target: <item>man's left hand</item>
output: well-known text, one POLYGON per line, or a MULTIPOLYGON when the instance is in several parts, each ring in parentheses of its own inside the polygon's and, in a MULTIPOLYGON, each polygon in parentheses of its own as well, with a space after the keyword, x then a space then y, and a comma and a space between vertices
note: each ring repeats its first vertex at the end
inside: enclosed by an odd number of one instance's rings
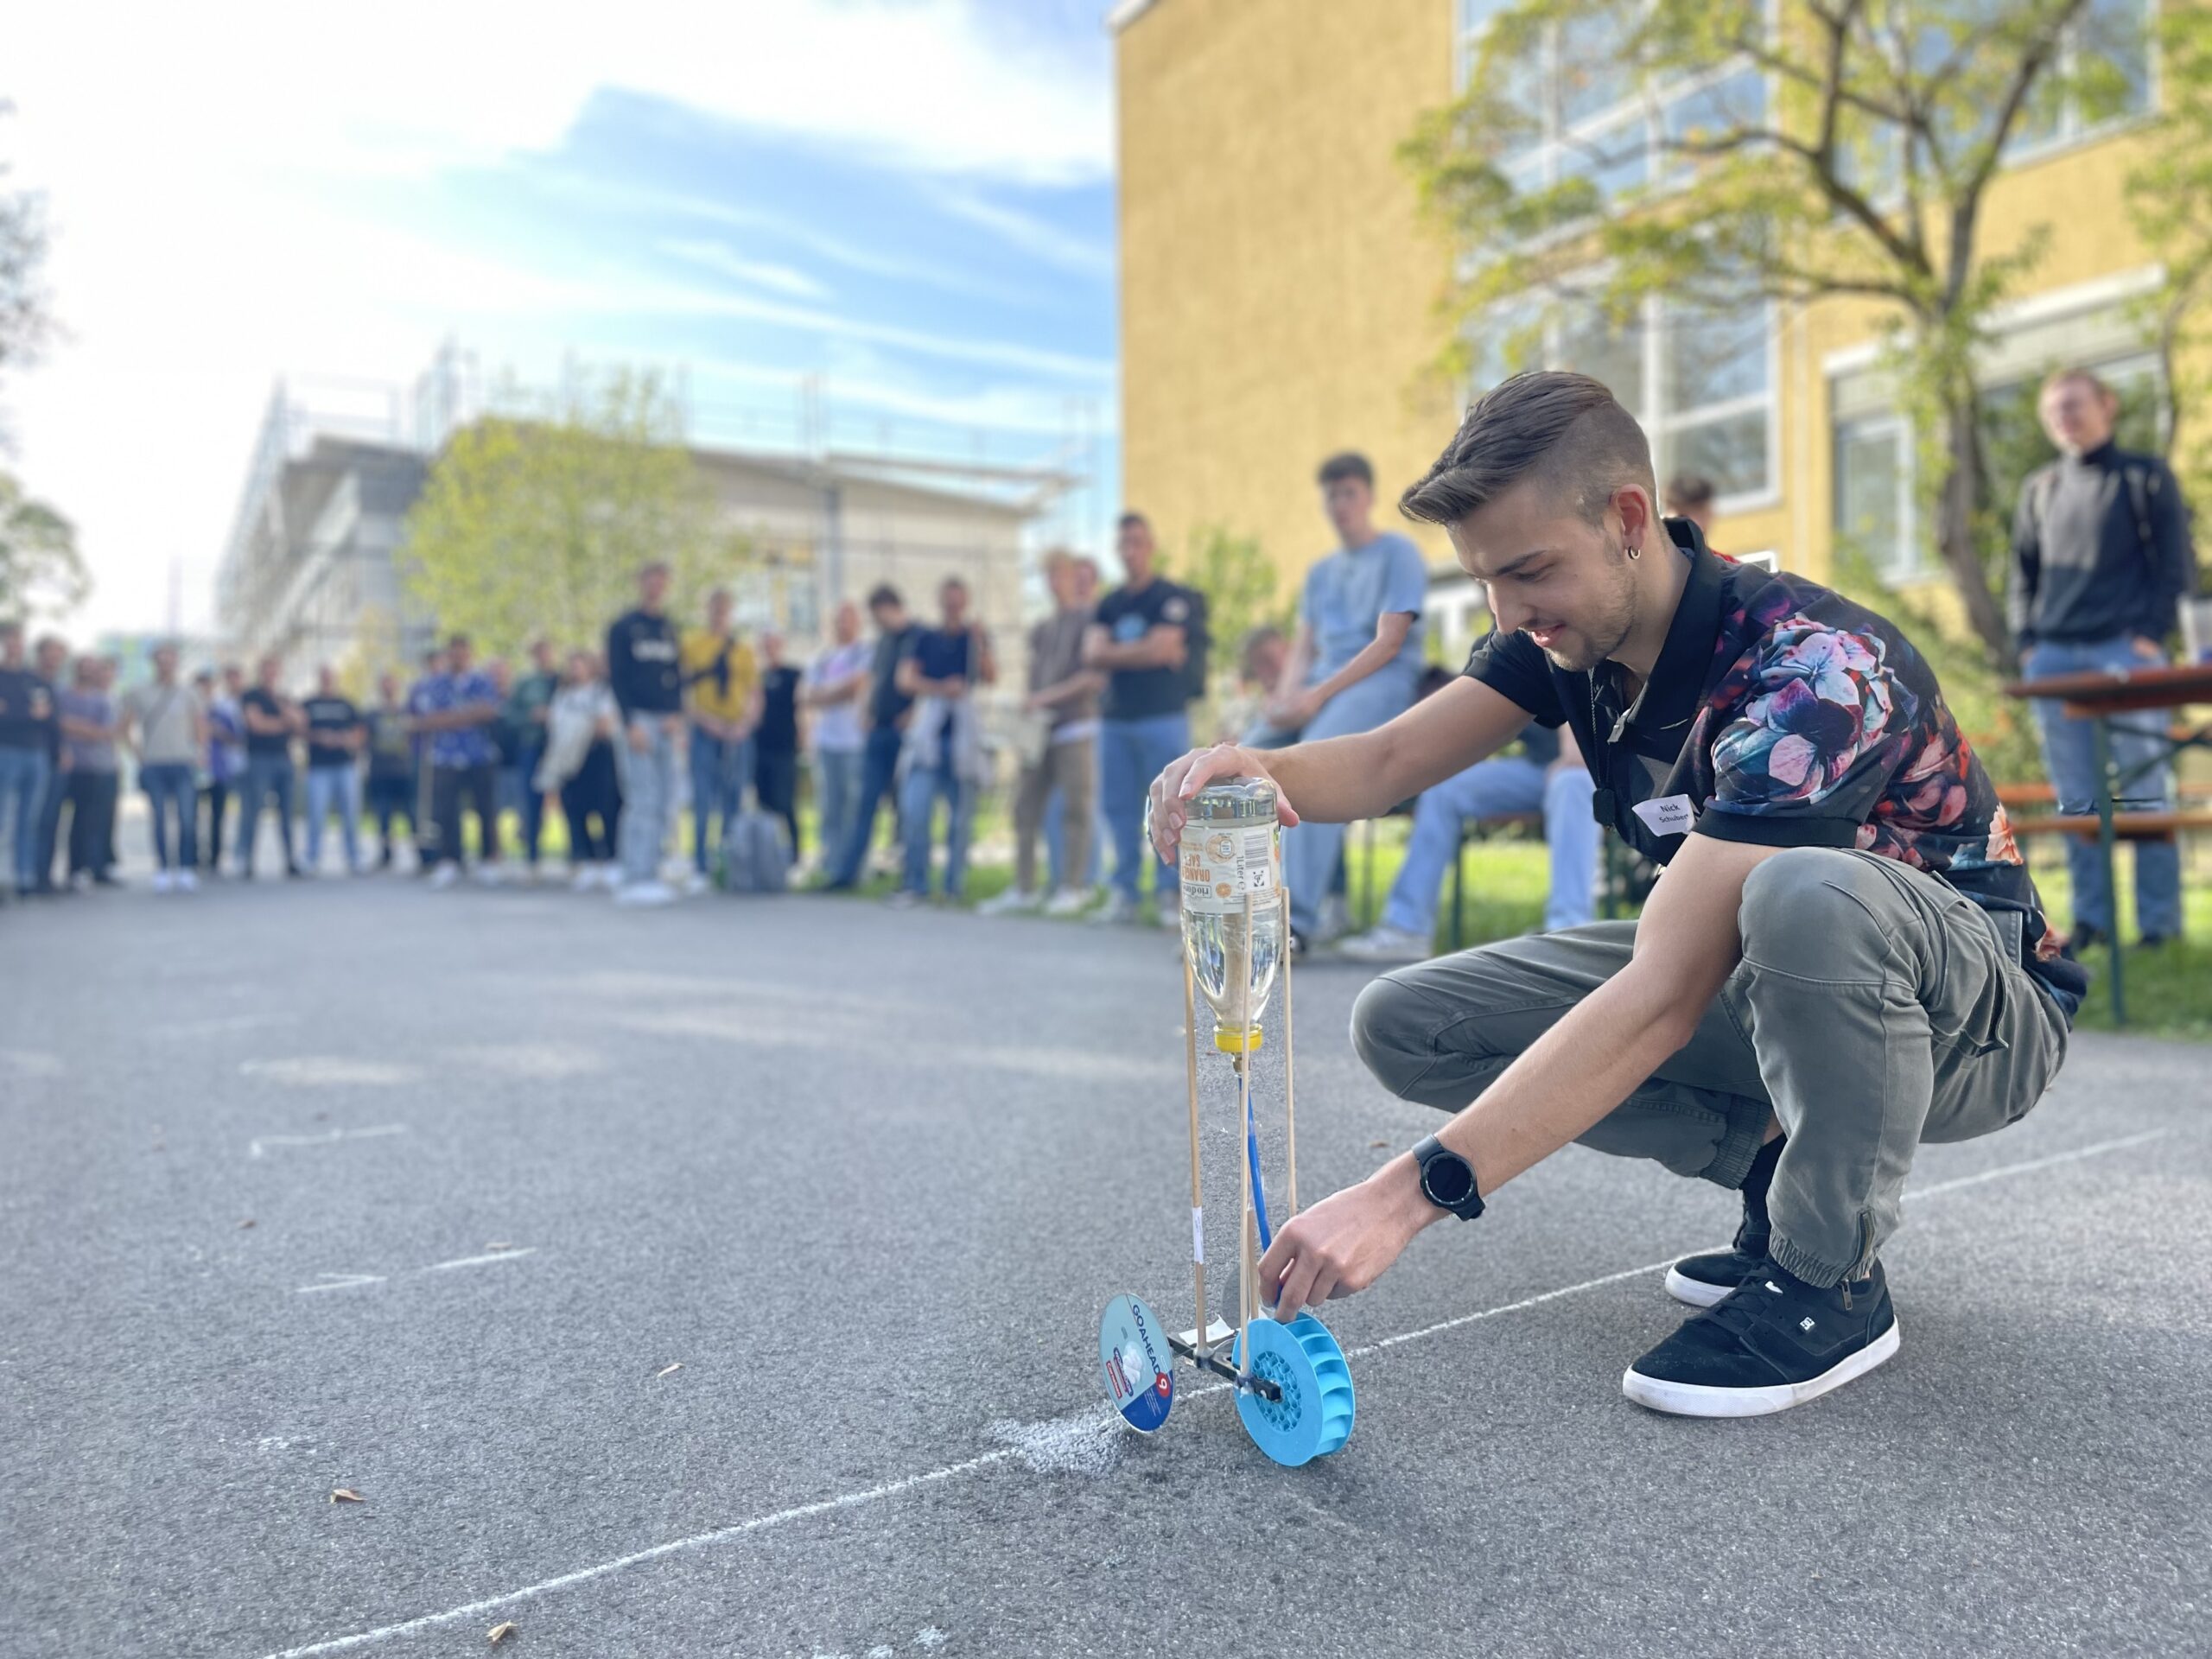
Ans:
POLYGON ((1422 1195, 1411 1158, 1400 1158, 1361 1183, 1338 1192, 1291 1219, 1277 1234, 1259 1265, 1258 1287, 1262 1305, 1272 1304, 1274 1318, 1286 1324, 1296 1318, 1300 1309, 1365 1289, 1381 1277, 1417 1234, 1444 1214, 1422 1195))

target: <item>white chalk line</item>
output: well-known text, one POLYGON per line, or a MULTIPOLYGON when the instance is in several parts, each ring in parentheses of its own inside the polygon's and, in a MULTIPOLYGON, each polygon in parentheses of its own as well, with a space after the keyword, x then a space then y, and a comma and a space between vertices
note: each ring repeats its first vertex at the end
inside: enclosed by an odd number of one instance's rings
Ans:
MULTIPOLYGON (((688 1553, 728 1539, 844 1509, 861 1507, 1020 1458, 1020 1447, 1008 1446, 940 1468, 681 1538, 611 1560, 440 1612, 266 1656, 264 1659, 301 1659, 351 1649, 482 1615, 661 1558, 688 1553)), ((1617 1272, 1377 1341, 1347 1354, 1351 1358, 1620 1282, 1663 1268, 1690 1251, 1678 1251, 1656 1262, 1617 1272)), ((1907 1201, 1938 1196, 2009 1175, 2025 1173, 2144 1144, 2172 1133, 2160 1129, 2100 1142, 1947 1181, 1906 1194, 1907 1201)), ((1192 1400, 1229 1389, 1230 1384, 1222 1381, 1185 1396, 1192 1400)))
POLYGON ((407 1125, 391 1124, 357 1129, 334 1129, 324 1134, 310 1135, 276 1135, 257 1137, 249 1143, 248 1157, 258 1160, 265 1155, 264 1147, 281 1146, 300 1147, 334 1144, 345 1140, 393 1135, 409 1132, 407 1125))
POLYGON ((448 1271, 522 1258, 537 1253, 537 1247, 521 1247, 451 1260, 404 1271, 395 1275, 324 1273, 317 1275, 327 1282, 297 1287, 295 1294, 302 1294, 354 1288, 388 1281, 391 1277, 408 1277, 448 1271))

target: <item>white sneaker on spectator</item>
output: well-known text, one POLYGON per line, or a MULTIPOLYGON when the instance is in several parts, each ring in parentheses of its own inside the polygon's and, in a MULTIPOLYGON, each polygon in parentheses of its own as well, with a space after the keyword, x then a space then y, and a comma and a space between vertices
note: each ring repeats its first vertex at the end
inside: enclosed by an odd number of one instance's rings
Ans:
POLYGON ((1033 912, 1041 906, 1041 896, 1036 893, 1025 892, 1015 887, 1009 887, 976 907, 980 915, 993 916, 1033 912))
POLYGON ((693 869, 683 878, 683 891, 685 894, 694 896, 705 893, 711 890, 713 884, 710 876, 706 873, 693 869))
POLYGON ((171 891, 173 883, 170 873, 165 869, 157 869, 151 878, 151 891, 156 893, 166 893, 171 891))
POLYGON ((618 887, 614 895, 615 904, 628 906, 658 907, 675 903, 677 896, 675 890, 657 879, 618 887))
POLYGON ((1344 895, 1332 893, 1325 896, 1319 908, 1316 943, 1325 944, 1338 939, 1349 931, 1349 912, 1344 895))
POLYGON ((1063 888, 1055 893, 1044 906, 1042 913, 1050 918, 1068 918, 1081 915, 1092 903, 1092 895, 1082 888, 1063 888))
POLYGON ((1137 906, 1122 892, 1117 888, 1110 891, 1105 903, 1087 918, 1092 923, 1098 925, 1121 925, 1134 923, 1137 918, 1137 906))
POLYGON ((589 892, 597 888, 602 884, 599 867, 589 864, 581 866, 575 872, 570 882, 571 889, 577 893, 589 892))
POLYGON ((1173 930, 1179 930, 1181 923, 1179 893, 1173 890, 1159 890, 1154 893, 1154 900, 1155 918, 1160 926, 1173 930))
POLYGON ((453 887, 460 880, 460 871, 456 864, 449 860, 440 863, 429 879, 429 884, 433 889, 442 890, 453 887))
POLYGON ((480 865, 474 873, 474 879, 479 885, 488 887, 494 887, 505 885, 508 874, 502 866, 486 863, 480 865))
POLYGON ((902 887, 893 891, 885 900, 887 907, 897 910, 906 910, 922 906, 926 901, 926 895, 902 887))
POLYGON ((177 890, 188 893, 195 892, 198 887, 197 874, 188 868, 175 873, 174 885, 177 890))
POLYGON ((1341 955, 1356 960, 1372 962, 1405 962, 1426 960, 1432 953, 1430 940, 1384 923, 1363 933, 1340 940, 1336 948, 1341 955))

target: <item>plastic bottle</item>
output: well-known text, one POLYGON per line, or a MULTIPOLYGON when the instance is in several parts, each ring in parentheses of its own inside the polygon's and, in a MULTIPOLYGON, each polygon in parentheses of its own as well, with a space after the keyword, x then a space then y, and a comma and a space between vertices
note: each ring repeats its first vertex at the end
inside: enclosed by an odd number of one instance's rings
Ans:
POLYGON ((1262 1043, 1260 1017, 1273 988, 1285 943, 1281 888, 1281 839, 1275 787, 1266 779, 1242 779, 1210 785, 1190 800, 1179 847, 1184 942, 1198 990, 1217 1015, 1216 1046, 1232 1056, 1248 1053, 1262 1043), (1247 896, 1250 902, 1249 939, 1247 936, 1247 896))

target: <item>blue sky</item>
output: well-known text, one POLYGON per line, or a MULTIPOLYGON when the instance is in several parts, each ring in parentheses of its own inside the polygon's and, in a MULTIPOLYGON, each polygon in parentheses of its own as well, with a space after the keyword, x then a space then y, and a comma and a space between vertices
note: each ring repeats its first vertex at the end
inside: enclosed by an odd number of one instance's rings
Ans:
POLYGON ((1 91, 20 111, 0 137, 49 195, 57 235, 52 276, 69 340, 12 392, 22 473, 78 523, 99 586, 83 626, 160 625, 171 562, 181 565, 184 621, 206 620, 209 591, 267 390, 280 374, 407 382, 447 338, 527 381, 551 378, 564 359, 683 365, 702 438, 794 427, 798 377, 821 375, 842 436, 1042 459, 1088 420, 1103 432, 1096 484, 1047 529, 1096 543, 1117 503, 1110 48, 1099 5, 986 0, 779 0, 711 13, 665 0, 545 9, 542 26, 520 37, 492 10, 399 0, 383 27, 342 48, 285 6, 218 5, 184 25, 157 22, 121 67, 95 19, 45 22, 1 91))

